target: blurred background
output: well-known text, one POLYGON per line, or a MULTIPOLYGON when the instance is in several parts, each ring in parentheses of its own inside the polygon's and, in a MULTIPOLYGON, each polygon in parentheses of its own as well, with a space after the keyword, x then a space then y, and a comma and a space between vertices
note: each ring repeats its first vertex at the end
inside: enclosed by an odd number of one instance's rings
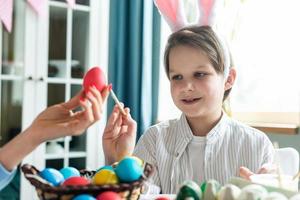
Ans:
MULTIPOLYGON (((4 26, 0 26, 0 132, 0 147, 29 125, 38 113, 48 106, 68 100, 82 88, 82 79, 85 72, 93 66, 100 66, 106 72, 108 83, 112 83, 114 91, 120 100, 131 109, 133 117, 138 122, 138 136, 142 135, 146 128, 160 121, 176 118, 181 114, 173 104, 169 90, 169 83, 163 68, 163 52, 170 30, 151 0, 76 0, 74 5, 64 0, 46 0, 36 4, 23 0, 13 0, 13 7, 11 29, 2 21, 4 26)), ((300 37, 299 17, 300 0, 224 0, 217 14, 216 28, 225 36, 231 49, 237 73, 237 79, 229 99, 224 106, 229 115, 265 132, 273 142, 281 147, 294 147, 300 152, 300 138, 299 134, 300 114, 300 61, 299 57, 300 37)), ((101 135, 106 122, 106 115, 101 121, 87 130, 87 134, 77 137, 65 137, 42 145, 23 161, 32 164, 39 168, 49 167, 60 168, 64 166, 73 166, 79 169, 94 169, 104 164, 101 142, 101 135)), ((0 199, 20 199, 24 200, 36 198, 35 192, 26 180, 18 173, 13 182, 0 193, 0 199)), ((189 23, 194 23, 198 14, 195 9, 197 0, 183 0, 189 23)), ((109 98, 105 113, 110 113, 114 102, 109 98)))

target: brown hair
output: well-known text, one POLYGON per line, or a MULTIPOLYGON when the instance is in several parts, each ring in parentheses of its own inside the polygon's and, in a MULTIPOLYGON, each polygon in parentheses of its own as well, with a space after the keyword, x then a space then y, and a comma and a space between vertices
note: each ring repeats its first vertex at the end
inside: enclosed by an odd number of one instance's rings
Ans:
MULTIPOLYGON (((164 63, 166 74, 169 79, 169 56, 171 49, 177 46, 183 45, 192 47, 204 51, 208 57, 217 73, 223 74, 225 69, 225 64, 224 51, 220 42, 216 34, 210 26, 189 26, 191 27, 186 27, 178 31, 171 34, 168 40, 165 51, 164 56, 164 63)), ((224 94, 223 101, 227 98, 231 90, 232 89, 228 89, 224 94)), ((233 63, 230 55, 230 66, 231 68, 233 63)))

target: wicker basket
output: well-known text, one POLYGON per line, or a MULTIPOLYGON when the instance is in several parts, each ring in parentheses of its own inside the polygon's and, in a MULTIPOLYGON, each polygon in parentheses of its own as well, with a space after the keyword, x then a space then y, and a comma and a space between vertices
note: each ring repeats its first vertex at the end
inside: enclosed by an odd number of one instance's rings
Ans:
MULTIPOLYGON (((122 183, 111 185, 97 185, 91 184, 83 186, 59 186, 55 187, 51 185, 38 175, 40 171, 33 166, 28 164, 24 164, 21 168, 22 171, 27 180, 35 187, 38 195, 40 199, 45 200, 70 200, 75 196, 81 194, 89 194, 95 196, 95 197, 102 192, 107 191, 112 191, 116 192, 120 195, 123 200, 127 199, 134 200, 138 199, 141 192, 143 188, 143 183, 150 177, 153 172, 153 166, 147 163, 144 166, 144 172, 141 178, 135 182, 129 183, 122 183)), ((81 175, 89 179, 96 173, 96 171, 80 170, 81 175)))

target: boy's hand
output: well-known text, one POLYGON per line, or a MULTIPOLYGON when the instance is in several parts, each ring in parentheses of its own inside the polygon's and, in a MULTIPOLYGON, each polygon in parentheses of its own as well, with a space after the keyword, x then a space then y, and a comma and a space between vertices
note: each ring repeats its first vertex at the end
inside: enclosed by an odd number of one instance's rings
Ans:
POLYGON ((137 126, 135 121, 131 117, 129 108, 125 108, 126 115, 123 115, 117 105, 116 105, 113 110, 109 118, 106 126, 104 132, 102 139, 103 148, 106 160, 106 164, 111 164, 118 161, 124 157, 132 154, 135 146, 137 126))
POLYGON ((84 93, 81 91, 74 97, 68 101, 64 103, 54 105, 48 108, 41 113, 37 117, 29 128, 30 132, 35 140, 38 144, 43 142, 49 140, 70 135, 79 135, 83 133, 88 127, 100 119, 102 115, 102 110, 103 104, 107 97, 109 92, 109 87, 105 88, 101 94, 95 87, 91 87, 89 91, 85 96, 83 100, 81 99, 84 93), (74 108, 75 109, 79 107, 83 110, 73 112, 74 108))
MULTIPOLYGON (((276 173, 276 171, 277 167, 275 165, 271 164, 264 164, 258 171, 256 174, 274 173, 276 173)), ((255 174, 255 173, 251 171, 247 168, 243 166, 239 168, 240 177, 241 177, 245 179, 250 180, 250 176, 255 174)))

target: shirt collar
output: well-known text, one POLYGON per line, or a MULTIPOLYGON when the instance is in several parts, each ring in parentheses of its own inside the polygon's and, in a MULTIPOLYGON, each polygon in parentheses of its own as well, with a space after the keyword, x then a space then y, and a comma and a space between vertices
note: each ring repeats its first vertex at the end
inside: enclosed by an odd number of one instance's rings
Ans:
MULTIPOLYGON (((190 127, 184 114, 182 114, 179 120, 175 129, 177 132, 176 137, 178 137, 176 148, 176 152, 178 156, 182 154, 184 151, 187 145, 193 138, 193 134, 190 127)), ((228 118, 229 118, 225 112, 223 112, 222 115, 221 119, 219 121, 211 130, 207 135, 206 138, 207 144, 210 144, 216 142, 225 132, 226 128, 224 127, 228 122, 228 118)))

